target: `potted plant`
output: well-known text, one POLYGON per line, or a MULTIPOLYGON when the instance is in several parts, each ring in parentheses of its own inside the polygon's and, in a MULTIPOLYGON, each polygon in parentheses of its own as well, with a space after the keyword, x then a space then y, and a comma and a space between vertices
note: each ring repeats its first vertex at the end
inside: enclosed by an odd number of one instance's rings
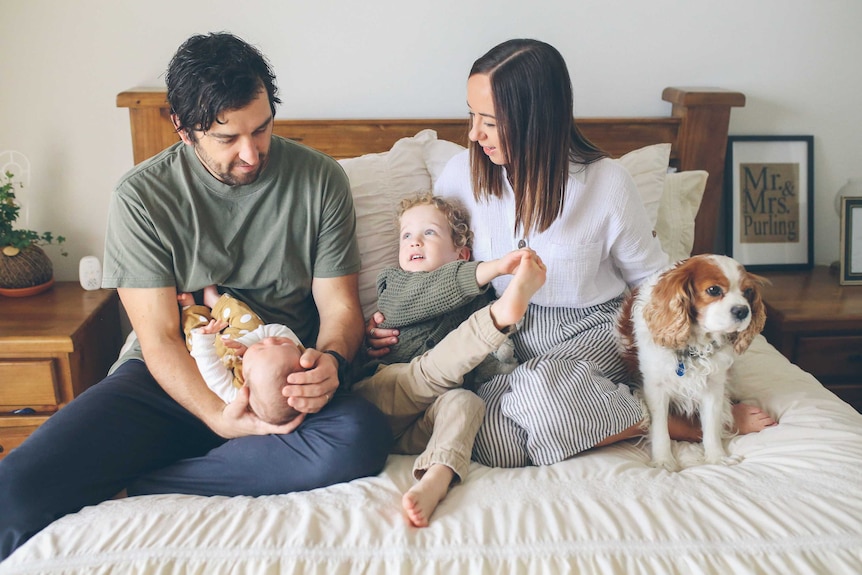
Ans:
MULTIPOLYGON (((53 243, 62 244, 66 239, 62 236, 55 237, 51 232, 38 233, 32 230, 15 229, 13 225, 19 217, 20 205, 16 203, 14 187, 22 187, 21 183, 13 182, 14 175, 7 171, 5 175, 5 182, 0 185, 0 292, 4 295, 28 295, 49 289, 53 282, 53 267, 50 259, 39 246, 53 243)), ((65 251, 61 251, 61 255, 67 255, 65 251)))

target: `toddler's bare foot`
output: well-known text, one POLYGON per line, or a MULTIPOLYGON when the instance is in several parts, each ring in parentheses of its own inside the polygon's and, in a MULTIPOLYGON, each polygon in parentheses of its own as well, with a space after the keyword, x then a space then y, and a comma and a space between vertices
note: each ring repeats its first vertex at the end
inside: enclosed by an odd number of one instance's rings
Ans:
POLYGON ((492 318, 498 329, 513 325, 522 319, 528 307, 530 299, 541 287, 545 282, 547 269, 538 256, 534 254, 525 254, 522 258, 513 278, 500 297, 492 303, 490 310, 492 318))
POLYGON ((196 304, 195 303, 194 298, 192 294, 188 292, 177 293, 177 299, 178 303, 181 307, 186 308, 196 304))
POLYGON ((414 527, 427 527, 431 516, 439 503, 446 495, 454 475, 453 469, 441 464, 433 464, 425 473, 420 480, 402 496, 402 506, 408 520, 414 527))
POLYGON ((737 403, 732 405, 732 411, 734 422, 734 430, 740 434, 747 434, 761 431, 767 427, 776 425, 777 423, 770 415, 757 406, 743 403, 737 403))

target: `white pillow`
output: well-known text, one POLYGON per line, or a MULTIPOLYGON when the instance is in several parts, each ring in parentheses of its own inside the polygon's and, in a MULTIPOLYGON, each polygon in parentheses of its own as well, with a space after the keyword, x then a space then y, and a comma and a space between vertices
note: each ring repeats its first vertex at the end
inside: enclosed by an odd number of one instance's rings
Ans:
POLYGON ((659 240, 664 250, 670 257, 671 261, 683 259, 690 256, 694 241, 695 220, 704 192, 709 173, 701 169, 667 174, 658 213, 658 218, 655 228, 659 240))
POLYGON ((387 152, 364 155, 360 157, 339 160, 350 181, 357 219, 357 239, 362 263, 358 278, 360 301, 365 319, 369 318, 377 309, 376 276, 385 267, 398 264, 398 238, 397 211, 401 198, 431 191, 431 180, 423 156, 423 150, 427 141, 436 139, 436 132, 427 129, 414 137, 401 139, 387 152))
POLYGON ((632 151, 624 155, 617 160, 627 169, 632 176, 640 194, 650 220, 650 224, 655 228, 669 163, 671 147, 671 143, 661 143, 643 147, 632 151))

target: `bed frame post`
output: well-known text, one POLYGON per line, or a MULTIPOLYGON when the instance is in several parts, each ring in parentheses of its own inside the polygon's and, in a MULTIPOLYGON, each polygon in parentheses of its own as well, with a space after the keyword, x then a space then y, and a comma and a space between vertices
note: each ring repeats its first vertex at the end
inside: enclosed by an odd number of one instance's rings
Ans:
POLYGON ((703 199, 696 220, 693 253, 725 253, 723 226, 719 224, 724 221, 722 190, 729 123, 731 108, 745 106, 745 95, 739 92, 713 88, 669 87, 664 89, 662 98, 672 104, 672 116, 680 118, 680 124, 677 143, 680 170, 706 170, 709 174, 703 199))
POLYGON ((173 131, 170 116, 170 109, 166 99, 166 92, 164 88, 137 88, 133 91, 120 92, 117 97, 117 107, 125 107, 129 109, 134 164, 138 164, 178 141, 180 137, 173 131))

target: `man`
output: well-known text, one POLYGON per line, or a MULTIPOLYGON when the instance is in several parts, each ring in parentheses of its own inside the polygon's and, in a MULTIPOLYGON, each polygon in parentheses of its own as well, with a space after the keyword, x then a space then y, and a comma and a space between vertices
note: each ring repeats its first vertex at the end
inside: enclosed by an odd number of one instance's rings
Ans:
POLYGON ((56 518, 112 497, 125 489, 129 494, 184 493, 207 495, 262 495, 310 489, 377 473, 382 468, 391 445, 391 433, 381 413, 368 402, 339 390, 339 377, 363 340, 363 324, 357 290, 359 258, 354 235, 355 217, 346 175, 331 158, 272 134, 276 97, 275 79, 263 55, 235 36, 224 33, 190 37, 176 52, 166 74, 171 117, 182 141, 133 169, 119 183, 111 201, 106 239, 103 287, 116 287, 140 343, 122 357, 109 376, 58 412, 0 463, 0 560, 56 518), (212 283, 244 301, 265 320, 288 325, 308 347, 299 361, 304 370, 289 375, 284 393, 301 415, 280 427, 260 421, 248 407, 249 394, 245 388, 227 405, 208 389, 185 346, 179 324, 177 292, 194 292, 212 283))

